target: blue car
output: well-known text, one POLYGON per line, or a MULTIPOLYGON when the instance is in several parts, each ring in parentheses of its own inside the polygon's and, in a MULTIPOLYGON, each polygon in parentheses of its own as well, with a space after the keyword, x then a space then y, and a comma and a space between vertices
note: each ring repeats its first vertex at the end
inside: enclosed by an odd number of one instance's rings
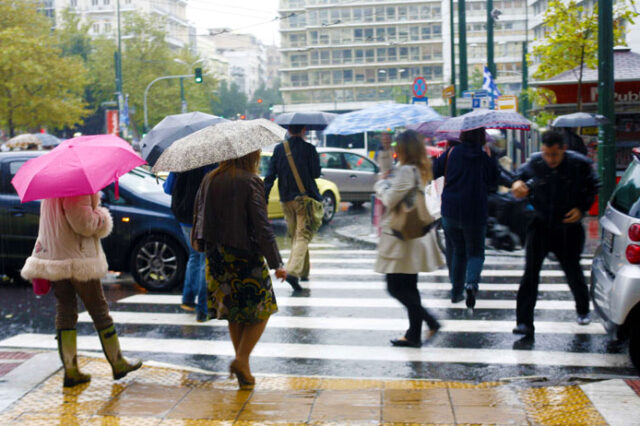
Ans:
MULTIPOLYGON (((188 256, 188 244, 170 208, 171 198, 162 191, 162 186, 155 176, 140 167, 119 178, 119 198, 116 199, 113 184, 103 190, 102 204, 110 210, 114 220, 113 234, 101 241, 111 270, 130 273, 137 283, 151 291, 168 291, 182 284, 188 256)), ((0 152, 0 273, 17 279, 25 260, 31 253, 38 235, 40 202, 35 201, 22 204, 10 181, 21 166, 28 160, 44 153, 36 151, 0 152)))

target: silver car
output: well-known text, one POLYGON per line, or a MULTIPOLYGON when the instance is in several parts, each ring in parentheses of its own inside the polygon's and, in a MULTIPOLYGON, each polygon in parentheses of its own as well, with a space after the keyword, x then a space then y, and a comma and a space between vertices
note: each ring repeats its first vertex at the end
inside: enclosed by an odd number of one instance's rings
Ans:
POLYGON ((378 177, 379 167, 374 161, 362 155, 348 150, 336 148, 317 148, 320 159, 321 171, 321 177, 329 180, 335 183, 339 189, 342 201, 348 201, 355 205, 360 205, 369 200, 374 193, 373 187, 378 177))
POLYGON ((604 320, 606 329, 615 339, 624 340, 629 339, 629 351, 631 360, 635 367, 640 370, 640 151, 636 148, 631 162, 616 188, 600 221, 602 228, 601 242, 594 257, 591 274, 591 294, 596 310, 604 320))

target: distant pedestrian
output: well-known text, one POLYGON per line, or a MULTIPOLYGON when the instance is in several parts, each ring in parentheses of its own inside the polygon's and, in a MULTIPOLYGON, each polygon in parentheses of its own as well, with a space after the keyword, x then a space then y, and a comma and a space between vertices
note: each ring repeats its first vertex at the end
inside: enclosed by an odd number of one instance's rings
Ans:
MULTIPOLYGON (((170 173, 167 179, 163 185, 164 191, 172 196, 171 207, 173 214, 179 222, 186 240, 190 242, 190 235, 193 223, 194 203, 197 191, 205 175, 215 167, 213 166, 207 166, 180 173, 170 173)), ((189 256, 185 272, 181 308, 188 312, 196 312, 196 321, 201 322, 208 321, 207 300, 207 287, 205 277, 205 255, 196 251, 190 246, 189 256)))
POLYGON ((588 150, 584 143, 583 139, 576 133, 570 128, 564 128, 562 137, 564 142, 568 149, 583 155, 586 156, 588 155, 588 150))
POLYGON ((394 236, 390 228, 391 212, 417 184, 422 192, 432 178, 431 161, 427 156, 422 136, 409 129, 398 136, 396 148, 399 164, 392 177, 384 176, 374 186, 377 197, 381 199, 387 210, 382 220, 382 231, 378 247, 375 271, 386 274, 387 288, 390 294, 407 308, 409 319, 409 328, 402 338, 391 340, 393 346, 421 347, 422 343, 421 331, 424 320, 430 329, 428 336, 433 336, 441 326, 437 320, 427 309, 422 306, 420 294, 417 287, 418 273, 432 271, 444 264, 433 230, 422 237, 405 241, 394 236))
POLYGON ((535 217, 527 228, 525 248, 526 252, 525 271, 521 281, 517 296, 517 326, 513 330, 514 334, 534 335, 534 311, 538 293, 539 275, 544 260, 549 252, 554 253, 566 275, 567 281, 576 302, 577 324, 586 325, 590 323, 588 290, 580 263, 580 259, 585 240, 585 233, 580 220, 593 204, 599 187, 599 180, 593 168, 591 160, 584 156, 568 150, 561 133, 554 131, 548 131, 543 134, 541 152, 532 155, 528 162, 517 170, 512 188, 513 195, 519 198, 528 197, 535 210, 535 217))
POLYGON ((277 278, 284 280, 286 276, 274 234, 268 221, 263 180, 257 175, 260 158, 260 150, 237 159, 223 161, 215 171, 207 175, 201 185, 196 198, 192 243, 195 248, 206 253, 206 265, 209 300, 209 312, 213 318, 228 320, 231 339, 235 350, 235 358, 230 367, 231 373, 236 375, 241 389, 252 389, 256 381, 250 371, 249 357, 265 328, 270 315, 278 310, 267 263, 274 270, 277 278))
POLYGON ((484 262, 485 240, 488 215, 488 190, 497 184, 499 173, 496 159, 489 155, 490 151, 486 146, 486 132, 484 128, 461 132, 460 139, 461 143, 454 145, 434 161, 434 178, 444 176, 444 184, 441 207, 442 223, 446 239, 446 255, 450 281, 452 285, 451 302, 457 303, 465 299, 463 292, 466 292, 466 306, 474 309, 481 274, 484 262))
POLYGON ((100 240, 111 233, 113 225, 112 217, 107 209, 99 205, 100 198, 98 194, 71 197, 44 199, 40 207, 40 219, 38 236, 32 254, 26 261, 21 273, 22 277, 29 280, 42 279, 51 281, 56 301, 56 323, 58 348, 64 371, 64 388, 91 381, 91 376, 80 372, 77 361, 77 332, 78 306, 77 297, 79 296, 92 319, 99 336, 105 356, 111 365, 114 379, 118 379, 139 368, 142 364, 140 360, 128 360, 123 357, 120 348, 119 341, 100 280, 109 270, 100 240))
POLYGON ((303 204, 297 201, 296 197, 306 195, 318 201, 322 201, 315 179, 319 178, 321 171, 319 157, 315 147, 304 139, 306 127, 298 125, 291 125, 288 129, 290 136, 288 141, 292 157, 306 193, 301 193, 289 163, 283 142, 275 147, 264 182, 265 186, 265 196, 267 201, 276 179, 278 179, 278 185, 279 195, 288 229, 288 235, 291 241, 291 249, 287 265, 287 281, 295 291, 302 291, 299 281, 308 281, 310 272, 309 245, 314 235, 314 231, 310 225, 312 219, 309 215, 309 210, 305 208, 303 204))
POLYGON ((384 174, 392 169, 394 160, 393 156, 392 137, 391 133, 387 132, 383 132, 381 136, 381 144, 378 151, 376 152, 375 159, 380 167, 380 173, 384 174))

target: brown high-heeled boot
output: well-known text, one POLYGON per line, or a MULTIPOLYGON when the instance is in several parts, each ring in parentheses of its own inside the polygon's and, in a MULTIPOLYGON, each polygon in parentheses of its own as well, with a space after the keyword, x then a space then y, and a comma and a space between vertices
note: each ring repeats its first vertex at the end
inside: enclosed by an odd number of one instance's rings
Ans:
POLYGON ((244 372, 239 369, 237 360, 234 360, 230 365, 230 377, 234 377, 232 376, 235 375, 238 381, 239 387, 242 390, 252 390, 255 385, 255 378, 251 374, 244 372))

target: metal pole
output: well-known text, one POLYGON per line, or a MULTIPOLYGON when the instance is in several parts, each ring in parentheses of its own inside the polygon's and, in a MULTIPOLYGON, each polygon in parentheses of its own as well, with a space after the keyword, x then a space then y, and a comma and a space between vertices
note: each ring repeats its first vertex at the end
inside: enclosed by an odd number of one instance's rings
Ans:
POLYGON ((527 51, 528 48, 526 40, 522 44, 522 78, 521 101, 521 107, 520 109, 523 115, 526 117, 528 116, 528 107, 529 109, 528 95, 526 92, 528 89, 528 74, 527 51))
POLYGON ((185 98, 184 85, 184 80, 181 76, 180 81, 181 101, 181 113, 187 113, 187 103, 185 98))
POLYGON ((615 114, 614 93, 613 32, 613 0, 598 0, 598 40, 598 56, 599 60, 598 69, 599 80, 598 85, 598 113, 603 115, 609 119, 609 123, 600 125, 598 135, 598 169, 602 185, 599 194, 599 215, 603 214, 609 199, 615 187, 615 174, 616 170, 615 153, 615 136, 614 132, 615 114))
POLYGON ((188 74, 190 75, 185 75, 163 76, 159 77, 150 82, 146 87, 143 96, 143 102, 144 124, 145 132, 149 131, 148 113, 147 102, 148 93, 152 85, 158 81, 170 79, 174 79, 178 78, 180 79, 185 78, 189 78, 194 77, 194 74, 188 74))
POLYGON ((461 92, 468 90, 467 50, 466 41, 466 4, 465 0, 458 0, 459 47, 460 69, 459 75, 460 89, 461 92))
POLYGON ((493 18, 491 14, 493 7, 493 0, 487 0, 487 62, 487 66, 494 80, 497 79, 496 67, 494 57, 494 33, 493 18))
POLYGON ((124 96, 123 91, 122 63, 121 29, 120 2, 120 0, 116 0, 116 5, 117 34, 117 41, 118 45, 116 67, 117 68, 116 75, 116 89, 118 93, 118 113, 120 132, 121 136, 124 132, 124 127, 120 117, 122 113, 123 105, 123 100, 124 96))
POLYGON ((454 7, 453 0, 450 0, 450 21, 451 59, 451 83, 454 87, 454 96, 450 99, 451 109, 451 116, 454 117, 456 116, 456 99, 457 93, 455 93, 456 76, 455 59, 455 38, 454 15, 454 7))

